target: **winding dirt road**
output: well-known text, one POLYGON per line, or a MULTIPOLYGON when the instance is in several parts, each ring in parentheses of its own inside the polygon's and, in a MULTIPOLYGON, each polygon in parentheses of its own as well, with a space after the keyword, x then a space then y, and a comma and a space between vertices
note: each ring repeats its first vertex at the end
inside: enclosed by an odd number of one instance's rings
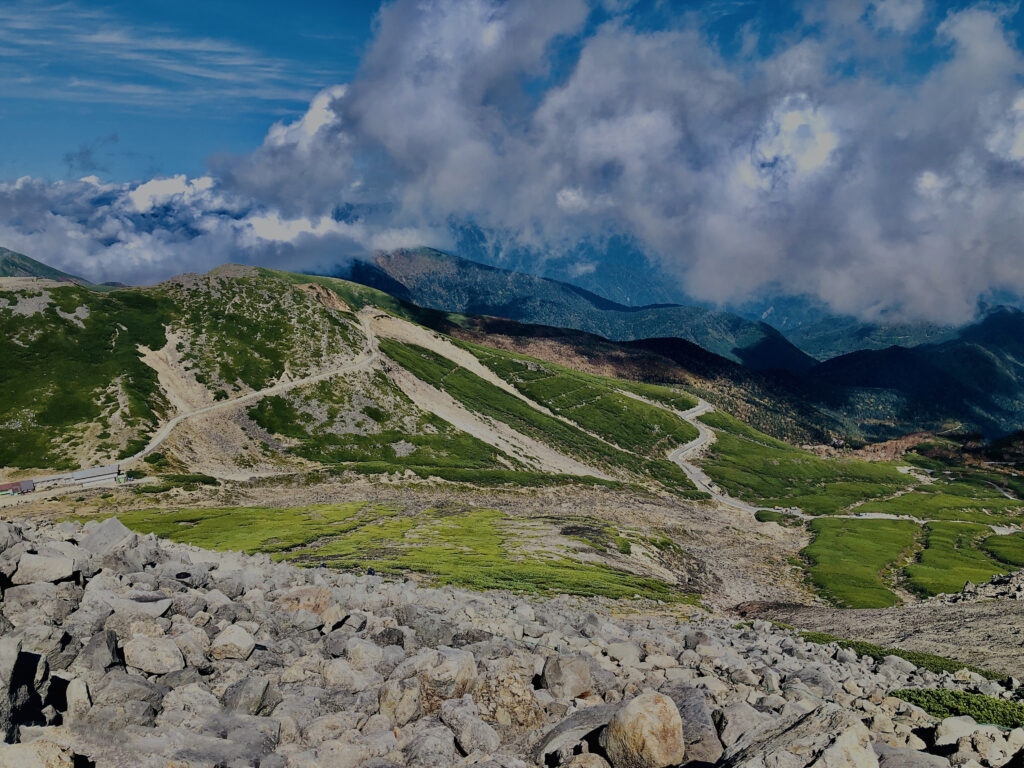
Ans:
POLYGON ((128 464, 141 459, 165 442, 176 426, 188 419, 205 414, 236 407, 288 391, 295 388, 316 383, 339 375, 367 369, 379 359, 379 352, 373 332, 370 326, 368 313, 360 312, 361 325, 368 342, 364 351, 355 361, 302 378, 281 383, 234 398, 229 399, 179 414, 161 426, 142 450, 123 460, 121 464, 128 464))
MULTIPOLYGON (((670 412, 695 427, 699 433, 697 438, 671 451, 667 457, 681 468, 700 490, 706 492, 721 505, 743 512, 753 514, 761 510, 778 510, 778 508, 756 506, 730 496, 726 493, 698 466, 691 461, 716 439, 714 431, 700 421, 698 417, 715 410, 714 406, 699 397, 695 407, 683 412, 660 403, 644 399, 644 401, 670 412)), ((911 521, 922 525, 931 522, 973 522, 942 519, 933 519, 884 513, 838 514, 816 516, 808 514, 792 506, 784 513, 808 522, 823 516, 833 519, 878 519, 911 521)), ((1021 527, 992 524, 988 524, 994 533, 1001 535, 1020 531, 1021 527)))

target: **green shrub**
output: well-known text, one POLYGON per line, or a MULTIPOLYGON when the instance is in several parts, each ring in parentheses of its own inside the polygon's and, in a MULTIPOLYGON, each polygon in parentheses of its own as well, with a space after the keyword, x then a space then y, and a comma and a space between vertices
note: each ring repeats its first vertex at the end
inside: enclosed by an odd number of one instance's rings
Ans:
POLYGON ((164 479, 168 482, 181 486, 214 485, 218 485, 219 481, 214 477, 204 474, 194 473, 196 474, 175 474, 165 475, 164 479))
POLYGON ((920 707, 933 716, 939 718, 968 715, 979 723, 993 725, 1009 729, 1024 726, 1024 704, 1013 701, 1007 701, 980 694, 974 694, 956 690, 934 689, 901 689, 892 691, 891 695, 920 707))

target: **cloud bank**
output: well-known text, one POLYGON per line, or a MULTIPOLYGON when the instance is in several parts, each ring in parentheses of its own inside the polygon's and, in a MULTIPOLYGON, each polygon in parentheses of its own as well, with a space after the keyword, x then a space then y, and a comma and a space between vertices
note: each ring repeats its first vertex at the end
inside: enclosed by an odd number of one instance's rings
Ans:
POLYGON ((876 318, 881 312, 942 322, 967 321, 982 298, 1000 290, 1024 295, 1024 87, 1024 58, 1009 27, 1009 9, 987 3, 940 15, 919 0, 809 3, 794 28, 770 33, 753 21, 736 28, 734 46, 708 32, 708 14, 691 13, 655 28, 619 6, 535 0, 397 0, 381 9, 372 42, 353 81, 324 88, 301 118, 271 125, 262 146, 248 156, 212 158, 208 176, 161 178, 133 184, 105 184, 94 178, 50 184, 28 178, 0 185, 0 243, 92 278, 147 281, 232 260, 301 268, 379 249, 415 245, 452 246, 452 225, 479 226, 495 249, 524 249, 544 258, 615 237, 627 237, 693 296, 718 303, 740 302, 763 291, 816 296, 838 312, 876 318))

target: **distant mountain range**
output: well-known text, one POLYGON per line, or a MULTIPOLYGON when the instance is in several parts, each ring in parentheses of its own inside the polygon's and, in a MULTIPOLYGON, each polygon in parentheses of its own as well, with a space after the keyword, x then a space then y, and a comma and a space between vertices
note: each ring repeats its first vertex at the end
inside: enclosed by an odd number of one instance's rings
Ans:
POLYGON ((802 373, 817 362, 767 323, 750 321, 737 315, 701 307, 666 304, 631 307, 608 300, 570 284, 484 265, 424 247, 378 254, 369 261, 357 261, 331 274, 379 289, 417 305, 447 311, 487 315, 518 321, 587 331, 615 341, 673 337, 685 339, 754 370, 782 370, 802 373))
MULTIPOLYGON (((811 399, 843 412, 863 426, 870 421, 890 422, 889 431, 895 432, 905 425, 940 427, 944 420, 957 422, 946 426, 979 429, 990 436, 1024 427, 1024 311, 1003 307, 991 311, 979 322, 949 333, 945 340, 911 347, 893 346, 880 350, 860 350, 828 360, 807 372, 797 386, 811 399)), ((879 424, 872 432, 879 432, 884 424, 879 424)))
MULTIPOLYGON (((629 378, 686 382, 775 434, 807 437, 841 433, 854 440, 883 439, 918 430, 978 430, 991 437, 1024 429, 1024 311, 1005 307, 994 309, 978 322, 959 329, 920 331, 935 340, 913 346, 890 345, 880 349, 859 349, 818 363, 798 349, 774 328, 727 313, 672 304, 629 308, 565 283, 497 269, 422 248, 381 255, 348 268, 348 277, 423 308, 418 321, 456 334, 460 326, 482 339, 503 337, 509 345, 552 345, 581 361, 601 360, 629 378)), ((111 290, 4 249, 0 253, 0 277, 21 276, 45 278, 101 290, 111 290)), ((870 334, 860 334, 874 346, 899 337, 895 326, 879 327, 870 334)))
MULTIPOLYGON (((450 312, 492 316, 529 324, 581 330, 608 339, 659 352, 682 348, 672 340, 685 340, 730 361, 770 376, 772 397, 803 401, 817 413, 827 413, 853 437, 883 438, 918 429, 968 428, 994 435, 1024 427, 1024 370, 1017 361, 1024 361, 1024 314, 1010 307, 993 310, 979 322, 959 329, 927 324, 869 324, 850 317, 804 314, 787 330, 804 350, 768 323, 701 307, 666 304, 632 307, 613 302, 570 284, 489 266, 422 247, 378 254, 370 260, 356 262, 335 274, 384 291, 413 304, 450 312)), ((688 368, 694 364, 693 348, 685 348, 688 368)), ((799 313, 800 308, 783 306, 784 313, 799 313)))

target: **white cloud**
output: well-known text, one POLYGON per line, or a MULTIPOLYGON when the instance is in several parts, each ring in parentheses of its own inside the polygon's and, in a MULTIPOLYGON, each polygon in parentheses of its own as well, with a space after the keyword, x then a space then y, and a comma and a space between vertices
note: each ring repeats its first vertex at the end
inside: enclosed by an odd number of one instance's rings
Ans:
POLYGON ((683 23, 661 32, 635 28, 622 16, 591 30, 583 1, 399 0, 382 8, 375 38, 356 79, 321 91, 298 120, 274 124, 259 149, 244 157, 218 158, 207 177, 155 179, 138 185, 99 185, 95 179, 49 184, 31 178, 0 186, 0 242, 95 279, 142 279, 229 261, 263 261, 301 267, 379 248, 449 244, 451 223, 475 225, 500 250, 567 257, 600 275, 598 256, 580 254, 580 243, 623 237, 654 259, 666 275, 703 300, 733 302, 773 286, 818 297, 837 310, 869 316, 888 311, 943 321, 967 320, 981 295, 1002 288, 1024 292, 1024 267, 1016 246, 1023 241, 1024 102, 1019 83, 1024 61, 1000 11, 982 5, 951 14, 937 28, 934 44, 945 50, 928 73, 906 81, 887 76, 884 65, 907 50, 911 37, 876 32, 884 15, 888 29, 915 29, 909 7, 880 3, 847 8, 804 39, 781 39, 771 57, 723 57, 698 27, 683 23), (578 58, 553 57, 552 50, 578 34, 578 58), (527 88, 555 73, 554 84, 541 94, 527 88))
POLYGON ((184 174, 171 177, 156 179, 143 183, 126 194, 135 210, 143 213, 151 210, 155 206, 167 203, 175 197, 180 197, 186 204, 214 187, 214 181, 211 177, 205 176, 190 180, 184 174))
POLYGON ((323 90, 315 96, 305 114, 297 121, 290 123, 278 122, 271 126, 265 140, 266 145, 279 147, 289 145, 293 145, 302 151, 309 152, 317 134, 321 129, 332 124, 338 117, 333 105, 336 101, 343 98, 347 90, 347 86, 342 84, 329 87, 323 90))
POLYGON ((991 152, 1007 160, 1018 162, 1024 161, 1024 94, 1019 94, 1014 99, 1008 110, 996 120, 996 124, 988 135, 987 146, 991 152))
POLYGON ((924 11, 924 0, 880 0, 874 4, 874 17, 876 25, 882 29, 890 29, 901 34, 911 31, 917 27, 924 11))
POLYGON ((813 105, 805 94, 794 94, 784 98, 769 116, 755 145, 752 160, 763 176, 775 180, 785 180, 797 183, 814 176, 827 167, 834 152, 839 145, 839 135, 826 111, 813 105))
POLYGON ((254 235, 261 240, 276 242, 292 242, 303 236, 321 237, 331 234, 342 234, 347 228, 341 223, 325 218, 321 218, 315 221, 305 218, 285 220, 275 213, 251 216, 244 220, 244 224, 251 228, 254 235))
POLYGON ((935 197, 941 194, 948 184, 942 177, 932 171, 928 170, 921 173, 916 182, 916 188, 919 194, 929 197, 935 197))

